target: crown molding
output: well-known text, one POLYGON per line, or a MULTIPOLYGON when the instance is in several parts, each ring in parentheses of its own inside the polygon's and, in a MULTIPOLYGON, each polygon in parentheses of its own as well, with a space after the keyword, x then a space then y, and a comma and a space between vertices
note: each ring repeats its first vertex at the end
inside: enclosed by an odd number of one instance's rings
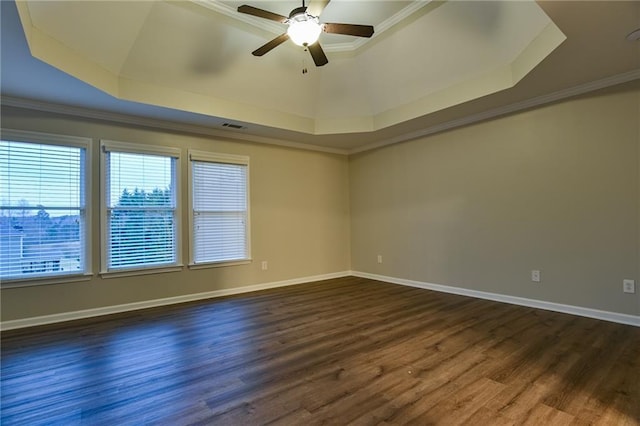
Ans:
POLYGON ((190 0, 194 3, 201 6, 236 20, 253 26, 275 34, 280 34, 284 31, 282 25, 266 19, 262 19, 249 15, 243 13, 239 13, 236 9, 232 7, 215 0, 190 0))
POLYGON ((433 0, 421 0, 419 1, 411 2, 408 6, 383 21, 375 26, 375 32, 371 38, 354 38, 353 42, 345 43, 338 43, 325 46, 323 44, 323 49, 328 52, 348 52, 358 50, 372 40, 378 37, 399 23, 433 2, 433 0))
POLYGON ((555 102, 587 93, 597 90, 640 79, 640 68, 630 71, 547 94, 511 104, 435 125, 413 132, 386 139, 349 150, 347 154, 355 154, 421 138, 434 134, 505 115, 555 102))
POLYGON ((348 155, 348 150, 294 142, 250 134, 243 131, 230 131, 194 124, 176 122, 133 115, 117 113, 54 103, 30 99, 20 98, 2 95, 1 100, 2 106, 7 106, 83 118, 145 127, 154 129, 158 129, 236 140, 247 142, 266 144, 298 149, 343 155, 348 155))
MULTIPOLYGON (((359 49, 373 39, 380 36, 386 31, 426 6, 432 3, 434 0, 419 0, 411 2, 404 8, 375 26, 375 34, 370 38, 354 38, 354 41, 345 43, 323 44, 323 49, 327 52, 352 52, 359 49)), ((236 9, 217 0, 190 0, 194 3, 201 6, 241 22, 245 23, 274 34, 283 34, 283 26, 268 20, 255 17, 242 13, 238 13, 236 9)))
POLYGON ((60 114, 84 118, 179 132, 257 143, 267 144, 311 151, 315 151, 343 155, 355 154, 421 138, 434 134, 531 108, 558 101, 597 90, 640 79, 640 69, 634 70, 533 98, 501 107, 492 109, 418 130, 368 144, 349 150, 295 142, 249 134, 242 131, 229 131, 205 126, 110 112, 33 100, 2 95, 1 100, 2 106, 7 106, 60 114))

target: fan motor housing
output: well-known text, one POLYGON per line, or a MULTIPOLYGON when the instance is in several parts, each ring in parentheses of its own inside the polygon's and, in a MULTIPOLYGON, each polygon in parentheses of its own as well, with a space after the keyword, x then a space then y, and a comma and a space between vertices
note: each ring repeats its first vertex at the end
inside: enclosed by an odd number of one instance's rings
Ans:
POLYGON ((299 7, 292 10, 289 15, 289 19, 293 19, 296 16, 302 14, 306 14, 307 7, 302 6, 304 7, 299 7))

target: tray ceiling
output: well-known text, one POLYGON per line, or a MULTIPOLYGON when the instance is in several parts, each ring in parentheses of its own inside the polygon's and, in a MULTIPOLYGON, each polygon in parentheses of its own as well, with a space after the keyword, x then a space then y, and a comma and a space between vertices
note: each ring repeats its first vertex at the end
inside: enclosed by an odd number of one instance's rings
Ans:
MULTIPOLYGON (((325 34, 320 37, 330 63, 317 69, 306 51, 285 43, 262 58, 251 57, 251 51, 285 30, 280 24, 236 13, 235 8, 244 1, 38 1, 2 2, 2 97, 4 105, 23 105, 98 117, 108 113, 117 120, 158 119, 178 127, 214 134, 227 121, 243 126, 234 137, 341 152, 351 152, 405 140, 510 111, 640 77, 640 43, 626 40, 626 35, 640 26, 640 2, 558 1, 359 1, 333 0, 322 14, 322 21, 374 24, 377 32, 371 40, 325 34), (67 107, 48 108, 41 101, 67 107), (300 73, 306 65, 309 74, 300 73)), ((285 15, 298 4, 294 1, 246 1, 250 4, 285 15)))
MULTIPOLYGON (((331 63, 316 69, 307 52, 289 42, 261 58, 253 57, 250 52, 284 30, 284 25, 236 13, 240 1, 200 1, 194 2, 150 1, 135 2, 25 1, 18 3, 18 9, 32 55, 118 98, 234 120, 312 134, 324 134, 374 131, 511 87, 532 69, 566 38, 534 1, 475 2, 331 1, 321 16, 323 21, 373 24, 379 28, 374 39, 349 41, 352 37, 323 34, 320 41, 326 49, 331 63), (311 71, 303 75, 302 68, 307 68, 311 71)), ((259 7, 286 15, 298 2, 261 1, 259 7)))

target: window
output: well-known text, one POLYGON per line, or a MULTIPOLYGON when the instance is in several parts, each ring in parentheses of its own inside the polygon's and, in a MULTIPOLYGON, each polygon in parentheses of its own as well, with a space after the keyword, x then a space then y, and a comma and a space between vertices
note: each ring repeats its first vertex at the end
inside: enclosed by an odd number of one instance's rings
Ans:
POLYGON ((88 182, 87 173, 89 139, 11 130, 3 130, 0 147, 0 280, 6 281, 88 274, 90 262, 88 254, 89 246, 87 228, 88 182))
POLYGON ((250 260, 248 175, 249 157, 214 154, 190 150, 191 198, 191 213, 190 218, 192 235, 191 244, 191 264, 226 263, 250 260))
POLYGON ((102 213, 103 223, 102 230, 105 249, 102 258, 102 273, 179 266, 180 261, 179 239, 178 174, 180 150, 176 148, 136 145, 102 140, 103 171, 102 190, 103 202, 102 213))

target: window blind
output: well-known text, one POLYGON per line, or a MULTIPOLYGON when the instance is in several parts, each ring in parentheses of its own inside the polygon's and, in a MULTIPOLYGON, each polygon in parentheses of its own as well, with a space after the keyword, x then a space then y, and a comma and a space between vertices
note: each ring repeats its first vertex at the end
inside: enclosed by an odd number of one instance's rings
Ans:
POLYGON ((85 171, 86 149, 76 146, 3 140, 0 143, 0 232, 1 236, 0 251, 0 278, 5 280, 74 274, 85 272, 85 171))
POLYGON ((191 156, 192 182, 192 221, 193 247, 192 260, 194 264, 244 260, 249 258, 248 239, 248 200, 247 187, 248 161, 239 161, 232 163, 199 160, 197 156, 191 156))
POLYGON ((105 150, 105 185, 107 233, 107 270, 114 270, 177 264, 176 231, 176 158, 172 156, 145 154, 105 150))

